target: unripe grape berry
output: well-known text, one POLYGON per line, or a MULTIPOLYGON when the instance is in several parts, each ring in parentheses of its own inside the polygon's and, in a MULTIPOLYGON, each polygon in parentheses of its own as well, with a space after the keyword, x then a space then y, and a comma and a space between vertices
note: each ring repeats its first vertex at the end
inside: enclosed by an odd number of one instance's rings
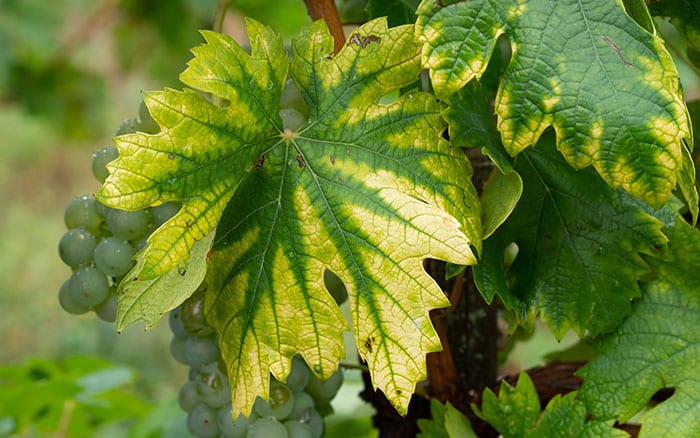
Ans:
POLYGON ((294 109, 300 113, 306 118, 309 116, 308 108, 299 90, 294 83, 292 79, 288 79, 282 92, 280 99, 279 108, 282 109, 287 109, 289 108, 294 109))
POLYGON ((138 123, 136 127, 137 130, 145 133, 154 134, 159 132, 160 128, 156 121, 152 117, 144 101, 141 101, 139 106, 138 117, 138 123))
POLYGON ((188 428, 195 436, 208 438, 219 437, 220 431, 217 422, 217 414, 215 410, 203 403, 199 403, 188 416, 187 423, 188 428))
POLYGON ((283 424, 272 418, 260 418, 249 426, 247 438, 284 438, 288 437, 287 431, 283 424))
POLYGON ((97 244, 97 242, 93 234, 81 227, 71 229, 63 235, 59 243, 59 255, 63 262, 74 268, 87 265, 91 263, 93 259, 93 252, 97 244))
POLYGON ((116 318, 118 303, 118 298, 115 287, 111 287, 107 298, 100 304, 95 308, 95 312, 100 319, 106 322, 115 322, 116 318))
POLYGON ((285 429, 286 428, 290 438, 314 438, 314 435, 311 429, 309 424, 302 423, 298 421, 294 420, 288 420, 284 422, 285 429))
POLYGON ((70 283, 71 279, 70 278, 61 285, 59 292, 59 303, 66 312, 71 314, 78 315, 87 313, 91 309, 87 306, 84 306, 77 303, 75 301, 72 297, 72 289, 70 283))
POLYGON ((74 272, 70 280, 70 295, 74 302, 82 306, 91 308, 100 304, 107 298, 109 291, 109 286, 107 278, 104 273, 94 267, 85 267, 79 269, 74 272))
POLYGON ((105 274, 114 277, 119 277, 124 275, 130 270, 134 263, 133 258, 134 254, 131 246, 128 242, 117 237, 109 237, 101 240, 94 249, 94 258, 95 266, 105 274))
POLYGON ((116 136, 133 133, 137 130, 136 128, 139 123, 136 118, 129 118, 124 120, 116 130, 115 135, 116 136))
POLYGON ((306 123, 307 118, 301 113, 295 109, 291 108, 285 108, 278 110, 283 123, 283 129, 293 131, 295 132, 306 123))
POLYGON ((87 195, 83 195, 77 197, 70 201, 65 210, 64 215, 65 225, 70 229, 81 227, 89 231, 94 235, 98 234, 104 219, 99 214, 96 207, 97 202, 94 197, 87 195))
POLYGON ((217 423, 223 435, 228 438, 245 438, 250 425, 258 419, 257 414, 253 411, 250 416, 246 417, 240 413, 234 423, 232 416, 232 405, 229 403, 217 411, 217 423))
POLYGON ((150 209, 152 215, 154 226, 157 228, 175 215, 179 211, 180 207, 179 203, 171 202, 167 202, 150 209))
POLYGON ((294 407, 294 396, 287 386, 277 381, 272 381, 270 385, 269 397, 267 401, 257 397, 254 403, 254 410, 262 417, 273 417, 278 420, 282 420, 288 417, 291 413, 294 407))
POLYGON ((126 211, 115 209, 108 209, 106 218, 107 224, 111 232, 116 236, 128 241, 137 240, 141 238, 151 231, 150 222, 151 218, 150 213, 147 209, 132 211, 126 211))
POLYGON ((340 369, 334 372, 326 381, 322 382, 313 374, 310 375, 308 385, 307 383, 306 391, 316 400, 317 404, 328 402, 334 398, 343 382, 343 375, 340 369))
POLYGON ((285 383, 293 393, 300 391, 307 385, 309 377, 310 370, 301 356, 295 356, 292 361, 291 369, 285 383))
POLYGON ((93 151, 91 169, 93 174, 98 181, 102 183, 106 180, 109 175, 109 172, 106 167, 107 164, 117 158, 119 155, 117 148, 113 146, 109 146, 94 152, 93 151))
POLYGON ((193 381, 188 381, 181 387, 178 393, 178 403, 182 410, 190 414, 198 404, 203 403, 199 393, 197 389, 197 383, 193 381))
POLYGON ((204 297, 207 287, 206 282, 201 284, 197 290, 180 307, 180 316, 181 322, 186 332, 191 335, 198 336, 206 336, 214 333, 215 329, 207 323, 204 313, 204 297))
POLYGON ((187 364, 194 368, 197 368, 206 363, 213 362, 219 358, 220 353, 215 336, 195 337, 197 336, 188 336, 184 342, 184 355, 187 364))

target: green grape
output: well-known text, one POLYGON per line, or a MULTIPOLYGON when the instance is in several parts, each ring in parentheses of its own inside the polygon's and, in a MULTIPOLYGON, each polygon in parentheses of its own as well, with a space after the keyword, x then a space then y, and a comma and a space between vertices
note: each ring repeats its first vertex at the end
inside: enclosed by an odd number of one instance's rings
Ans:
POLYGON ((320 414, 315 410, 309 412, 309 418, 305 421, 300 421, 300 422, 309 426, 314 437, 318 438, 322 436, 323 432, 324 426, 323 420, 320 414))
POLYGON ((179 203, 171 202, 167 202, 150 209, 155 227, 159 227, 160 226, 175 215, 179 211, 180 207, 179 203))
POLYGON ((105 274, 114 277, 119 277, 124 275, 130 270, 134 263, 133 258, 134 254, 131 246, 128 242, 117 237, 108 237, 101 240, 94 249, 94 258, 95 266, 105 274))
POLYGON ((219 358, 220 353, 215 336, 203 336, 205 337, 188 336, 184 342, 184 354, 186 363, 192 367, 197 368, 206 363, 213 362, 219 358))
POLYGON ((292 419, 303 420, 308 420, 311 411, 315 410, 315 402, 312 396, 304 391, 294 393, 294 406, 292 411, 288 417, 292 419))
POLYGON ((307 118, 301 113, 295 109, 291 108, 283 108, 279 110, 280 117, 282 118, 283 126, 285 130, 289 130, 295 132, 306 123, 307 118))
POLYGON ((87 313, 91 309, 87 306, 84 306, 77 303, 75 301, 72 297, 70 281, 71 281, 70 277, 68 280, 64 281, 59 290, 59 303, 64 310, 68 313, 78 315, 87 313))
POLYGON ((109 175, 106 165, 118 157, 119 153, 117 148, 113 146, 109 146, 94 152, 93 151, 92 158, 91 170, 96 179, 101 183, 105 181, 109 175))
POLYGON ((279 108, 282 109, 286 109, 290 108, 295 110, 302 114, 304 118, 308 118, 309 114, 308 108, 301 94, 292 79, 288 79, 282 92, 280 99, 279 108))
POLYGON ((324 270, 324 283, 327 289, 331 294, 338 305, 344 303, 348 298, 347 290, 341 279, 329 270, 324 270))
POLYGON ((207 323, 204 313, 204 303, 205 293, 207 289, 207 285, 205 281, 198 288, 186 301, 182 303, 180 313, 181 322, 187 334, 198 336, 206 336, 214 333, 215 329, 207 323))
POLYGON ((231 389, 229 385, 227 376, 220 371, 218 361, 202 365, 198 377, 195 381, 203 402, 212 407, 218 408, 223 406, 231 401, 231 389))
POLYGON ((138 124, 138 120, 135 118, 126 118, 120 125, 116 130, 115 135, 116 136, 132 133, 136 132, 136 128, 138 124))
POLYGON ((59 242, 59 255, 63 262, 74 268, 87 265, 91 263, 93 259, 93 252, 97 244, 97 242, 93 234, 81 227, 71 229, 63 235, 59 242))
POLYGON ((187 422, 188 430, 194 435, 198 437, 219 437, 220 431, 217 422, 217 411, 203 403, 199 403, 187 417, 187 422))
POLYGON ((232 416, 232 408, 231 403, 229 403, 217 411, 217 422, 223 436, 229 438, 242 438, 246 437, 249 426, 258 419, 257 414, 253 411, 250 416, 247 417, 240 413, 234 423, 232 416))
POLYGON ((100 319, 106 322, 114 322, 116 318, 118 303, 118 298, 115 287, 111 287, 110 292, 107 298, 100 304, 95 308, 95 312, 100 319))
POLYGON ((151 231, 150 223, 151 219, 150 213, 147 209, 132 211, 125 211, 111 208, 107 210, 106 222, 111 232, 116 236, 128 241, 140 239, 151 231))
POLYGON ((100 215, 96 207, 98 203, 93 196, 83 195, 77 197, 70 201, 65 210, 64 215, 65 223, 68 229, 82 227, 89 231, 95 235, 99 233, 101 225, 104 220, 100 215))
POLYGON ((184 347, 186 338, 174 336, 171 340, 170 346, 170 350, 171 354, 175 359, 177 361, 183 364, 188 364, 185 356, 184 347))
POLYGON ((139 106, 138 117, 138 124, 137 129, 140 131, 151 134, 154 134, 160 131, 160 127, 152 117, 144 101, 141 101, 139 106))
POLYGON ((285 385, 279 382, 273 380, 270 385, 269 398, 267 402, 258 396, 254 403, 254 410, 262 417, 273 417, 278 420, 282 420, 288 417, 291 413, 294 407, 294 397, 290 389, 285 385))
POLYGON ((193 381, 189 381, 182 385, 178 393, 178 403, 182 410, 188 413, 191 413, 197 405, 203 402, 198 391, 197 387, 197 383, 193 381))
POLYGON ((337 393, 343 381, 343 377, 342 370, 338 369, 324 382, 321 382, 315 375, 311 374, 306 389, 306 391, 320 404, 331 401, 337 393))
POLYGON ((298 421, 294 420, 288 420, 284 422, 285 429, 286 428, 290 438, 314 438, 314 435, 309 424, 302 423, 298 421))
POLYGON ((249 426, 247 438, 288 438, 288 434, 287 430, 283 424, 273 418, 260 418, 249 426))
POLYGON ((169 326, 172 332, 175 337, 184 338, 188 335, 187 334, 182 323, 181 316, 181 309, 182 308, 178 307, 174 309, 169 313, 169 326))
POLYGON ((285 383, 293 393, 303 390, 306 385, 307 385, 309 377, 309 369, 302 357, 298 356, 295 356, 292 361, 291 369, 285 383))
POLYGON ((101 271, 94 267, 83 267, 74 272, 70 280, 70 295, 74 302, 79 305, 91 308, 100 304, 107 298, 109 291, 109 284, 106 276, 101 271))

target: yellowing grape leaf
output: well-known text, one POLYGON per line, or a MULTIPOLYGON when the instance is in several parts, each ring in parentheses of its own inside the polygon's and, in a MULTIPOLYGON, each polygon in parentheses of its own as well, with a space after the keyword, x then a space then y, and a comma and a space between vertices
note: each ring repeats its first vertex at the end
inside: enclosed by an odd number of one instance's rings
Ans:
MULTIPOLYGON (((428 310, 448 305, 445 295, 423 268, 423 259, 432 258, 463 265, 475 263, 480 244, 481 214, 477 194, 470 181, 472 170, 465 154, 442 139, 445 127, 439 115, 443 108, 432 95, 417 91, 399 92, 417 81, 421 73, 420 54, 410 25, 389 29, 382 18, 353 31, 344 49, 334 56, 332 39, 322 21, 311 26, 293 43, 291 65, 278 36, 256 22, 248 21, 250 55, 228 36, 204 31, 205 44, 193 50, 195 56, 180 79, 194 89, 148 93, 145 100, 161 131, 151 135, 138 133, 117 138, 120 157, 110 164, 110 176, 99 193, 100 201, 128 210, 173 200, 183 204, 179 212, 152 235, 140 261, 139 281, 160 278, 192 254, 199 261, 207 256, 193 249, 215 227, 216 234, 207 272, 206 313, 210 323, 216 327, 230 379, 234 412, 248 414, 256 397, 268 394, 270 372, 283 381, 289 372, 291 358, 300 353, 318 376, 325 379, 336 369, 343 354, 343 332, 347 324, 323 282, 326 269, 339 276, 348 290, 354 332, 360 353, 367 362, 375 386, 383 390, 400 412, 405 412, 416 383, 425 377, 425 354, 442 348, 429 317, 428 310), (309 118, 297 128, 284 127, 279 111, 280 98, 290 64, 291 75, 306 102, 309 118)), ((165 292, 158 302, 149 291, 138 289, 129 302, 132 308, 147 309, 149 319, 181 298, 179 291, 165 292)))
POLYGON ((210 264, 207 310, 211 322, 217 326, 233 392, 233 412, 249 412, 256 395, 267 395, 270 372, 283 381, 290 369, 290 358, 299 353, 321 379, 331 376, 344 352, 342 332, 347 325, 322 280, 327 269, 341 278, 348 291, 352 324, 359 353, 367 363, 374 385, 382 390, 399 411, 405 413, 416 383, 425 377, 425 354, 442 348, 427 311, 448 305, 445 295, 423 269, 423 259, 436 258, 463 265, 476 263, 471 247, 480 249, 480 210, 477 195, 470 182, 471 168, 462 150, 450 147, 442 138, 441 107, 433 96, 418 91, 408 92, 388 104, 382 98, 415 82, 421 71, 419 53, 410 25, 387 29, 386 19, 374 20, 351 33, 344 48, 334 57, 332 40, 324 24, 317 21, 292 43, 291 75, 308 106, 309 120, 296 130, 277 131, 276 141, 261 153, 257 166, 245 175, 219 225, 210 264))
POLYGON ((485 72, 498 38, 503 34, 509 38, 512 54, 496 96, 495 111, 503 144, 512 157, 535 143, 547 127, 552 126, 556 132, 558 148, 569 164, 578 169, 592 165, 612 188, 620 187, 658 208, 667 201, 677 182, 681 184, 689 205, 698 204, 697 192, 690 182, 695 176, 683 162, 683 139, 692 140, 688 115, 679 86, 678 72, 660 37, 646 31, 625 13, 620 2, 604 0, 591 1, 565 0, 553 2, 549 0, 475 0, 463 2, 424 0, 418 8, 419 17, 416 23, 419 40, 425 43, 423 54, 424 65, 429 68, 436 95, 448 97, 485 72))
POLYGON ((187 85, 217 97, 219 106, 201 94, 189 89, 182 91, 169 90, 145 93, 144 100, 151 114, 160 127, 160 132, 155 134, 136 133, 117 137, 115 142, 119 150, 119 157, 108 165, 110 175, 96 196, 105 205, 128 210, 134 210, 171 201, 181 201, 182 206, 178 213, 152 234, 143 256, 143 267, 138 275, 141 280, 154 279, 176 267, 178 263, 187 259, 194 244, 215 228, 224 209, 243 176, 256 165, 258 152, 274 144, 278 138, 281 121, 277 109, 288 65, 282 42, 271 30, 253 21, 249 22, 251 51, 250 56, 229 37, 211 32, 202 32, 209 45, 193 49, 195 56, 180 78, 187 85), (202 62, 202 58, 215 55, 217 62, 202 62))
POLYGON ((700 269, 700 232, 678 218, 675 228, 665 231, 670 239, 668 248, 659 255, 662 260, 649 260, 656 270, 649 280, 642 284, 643 294, 640 300, 636 301, 631 316, 616 330, 593 343, 599 354, 577 373, 585 379, 580 391, 580 397, 587 405, 594 418, 613 419, 624 422, 636 415, 644 408, 655 393, 664 388, 673 389, 673 396, 647 410, 635 421, 641 423, 640 437, 680 436, 700 436, 700 329, 700 287, 697 274, 700 269))

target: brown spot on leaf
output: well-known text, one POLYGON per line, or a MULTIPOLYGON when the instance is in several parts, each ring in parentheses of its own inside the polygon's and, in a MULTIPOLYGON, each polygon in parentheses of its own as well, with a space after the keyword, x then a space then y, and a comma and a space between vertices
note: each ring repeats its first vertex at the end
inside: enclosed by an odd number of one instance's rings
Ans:
POLYGON ((172 160, 176 157, 175 156, 173 153, 169 153, 168 155, 168 159, 172 160))
POLYGON ((262 168, 265 162, 265 157, 264 155, 260 155, 258 158, 258 160, 254 166, 256 168, 262 168))
POLYGON ((297 163, 299 168, 302 169, 306 166, 305 165, 303 157, 301 154, 302 153, 297 153, 296 158, 297 163))
POLYGON ((332 166, 333 165, 335 164, 335 156, 331 154, 329 158, 329 160, 332 166))
POLYGON ((372 343, 370 338, 367 338, 364 344, 365 348, 366 349, 368 353, 372 353, 372 343))
POLYGON ((363 36, 359 36, 361 35, 354 33, 348 40, 349 44, 354 44, 364 49, 368 45, 371 43, 377 43, 377 44, 381 43, 381 38, 375 35, 363 36))
POLYGON ((628 67, 633 67, 633 64, 626 60, 622 54, 622 53, 621 49, 608 38, 604 35, 601 34, 600 36, 603 41, 616 52, 618 56, 624 65, 628 67))

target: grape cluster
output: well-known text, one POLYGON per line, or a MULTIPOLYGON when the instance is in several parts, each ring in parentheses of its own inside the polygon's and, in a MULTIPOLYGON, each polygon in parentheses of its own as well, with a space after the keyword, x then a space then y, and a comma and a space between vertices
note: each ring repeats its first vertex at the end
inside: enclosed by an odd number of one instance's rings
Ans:
MULTIPOLYGON (((117 301, 116 288, 123 277, 134 265, 134 255, 145 246, 148 235, 176 213, 179 207, 173 203, 166 203, 156 207, 130 212, 107 207, 100 203, 91 194, 75 197, 67 206, 64 213, 65 224, 68 230, 59 241, 58 250, 61 260, 72 269, 72 274, 59 288, 59 304, 70 314, 83 314, 91 310, 104 320, 112 323, 116 317, 117 301)), ((111 145, 93 153, 92 173, 101 184, 108 176, 107 164, 118 156, 117 148, 111 145)), ((151 119, 146 108, 142 103, 138 118, 126 120, 117 130, 117 135, 136 131, 157 132, 157 124, 151 119)))
POLYGON ((311 372, 302 358, 298 356, 293 359, 290 374, 284 383, 272 378, 267 402, 259 397, 255 401, 253 411, 247 416, 239 415, 234 422, 231 404, 231 391, 214 329, 206 323, 203 311, 206 282, 189 299, 169 314, 169 322, 172 333, 171 352, 175 359, 190 367, 189 380, 181 388, 178 395, 179 406, 187 413, 187 426, 192 434, 199 437, 296 438, 319 438, 323 432, 323 420, 320 412, 330 412, 329 404, 339 390, 343 380, 342 372, 338 370, 327 381, 322 382, 311 372))

